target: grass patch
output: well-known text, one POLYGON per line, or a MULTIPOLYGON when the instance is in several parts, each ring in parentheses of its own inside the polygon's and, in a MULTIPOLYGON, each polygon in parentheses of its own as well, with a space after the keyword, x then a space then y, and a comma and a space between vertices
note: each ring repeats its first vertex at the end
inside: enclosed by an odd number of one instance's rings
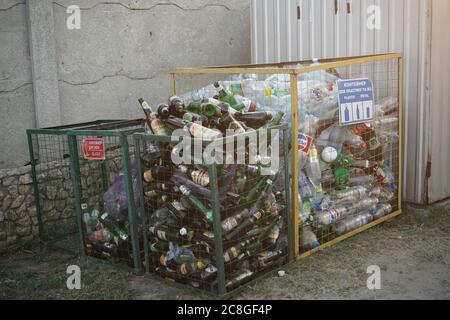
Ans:
POLYGON ((13 256, 0 258, 0 299, 77 299, 86 300, 119 299, 133 299, 133 292, 128 289, 128 282, 133 274, 104 264, 98 263, 90 259, 69 256, 57 253, 34 254, 21 252, 13 256), (67 290, 66 281, 69 276, 66 272, 68 265, 78 265, 81 270, 81 290, 67 290))

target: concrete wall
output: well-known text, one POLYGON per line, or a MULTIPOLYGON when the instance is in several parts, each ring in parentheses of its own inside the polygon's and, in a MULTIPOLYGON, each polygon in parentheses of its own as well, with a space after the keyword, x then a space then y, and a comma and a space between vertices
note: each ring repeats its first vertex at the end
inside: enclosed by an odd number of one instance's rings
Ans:
POLYGON ((2 113, 0 120, 1 141, 0 168, 20 166, 28 162, 25 128, 65 124, 103 118, 112 119, 141 117, 141 112, 137 104, 137 98, 143 97, 153 104, 164 102, 170 93, 167 72, 173 67, 249 63, 251 55, 250 34, 249 0, 115 0, 104 1, 98 0, 0 0, 0 109, 2 113), (81 9, 81 29, 69 30, 66 26, 66 20, 70 15, 65 11, 69 5, 78 5, 81 9))
POLYGON ((35 116, 33 100, 33 91, 27 25, 25 1, 9 0, 0 0, 0 138, 0 168, 24 165, 29 160, 25 130, 35 126, 35 116))

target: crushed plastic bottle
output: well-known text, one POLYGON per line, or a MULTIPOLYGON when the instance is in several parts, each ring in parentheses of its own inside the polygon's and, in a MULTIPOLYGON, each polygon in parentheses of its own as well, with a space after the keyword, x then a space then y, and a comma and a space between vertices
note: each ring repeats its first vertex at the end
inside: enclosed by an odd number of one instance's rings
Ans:
POLYGON ((365 195, 367 193, 367 189, 365 187, 361 186, 357 186, 355 187, 351 187, 346 190, 342 191, 338 191, 334 193, 334 197, 337 199, 352 198, 358 199, 362 199, 365 195))
POLYGON ((357 229, 364 226, 373 221, 373 217, 371 213, 364 213, 359 215, 351 217, 350 217, 340 222, 333 228, 335 233, 339 236, 357 229))
POLYGON ((389 214, 392 212, 392 206, 389 204, 381 204, 371 210, 371 212, 372 215, 374 220, 376 220, 388 215, 389 214))

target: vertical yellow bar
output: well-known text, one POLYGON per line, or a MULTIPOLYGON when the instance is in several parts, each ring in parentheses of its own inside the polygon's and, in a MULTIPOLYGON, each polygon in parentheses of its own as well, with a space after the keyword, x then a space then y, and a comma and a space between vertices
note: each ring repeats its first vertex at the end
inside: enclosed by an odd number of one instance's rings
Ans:
POLYGON ((399 170, 398 177, 399 175, 398 188, 398 205, 400 212, 402 209, 403 183, 403 137, 404 133, 403 126, 403 56, 398 58, 398 93, 399 115, 399 162, 398 166, 399 170))
POLYGON ((291 92, 291 114, 292 136, 291 140, 292 161, 291 165, 292 171, 292 225, 293 238, 292 241, 294 249, 295 256, 298 257, 299 255, 299 218, 298 214, 299 210, 298 196, 299 192, 299 187, 298 183, 299 177, 299 170, 298 163, 299 159, 298 154, 298 86, 297 80, 298 76, 296 72, 290 76, 291 92))
POLYGON ((176 95, 176 77, 175 73, 171 73, 171 94, 172 96, 176 95))

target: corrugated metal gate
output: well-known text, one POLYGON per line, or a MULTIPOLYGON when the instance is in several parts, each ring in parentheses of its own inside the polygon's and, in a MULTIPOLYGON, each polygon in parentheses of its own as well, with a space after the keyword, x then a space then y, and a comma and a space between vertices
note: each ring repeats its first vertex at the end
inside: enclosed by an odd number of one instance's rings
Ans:
MULTIPOLYGON (((430 133, 430 124, 436 124, 431 120, 438 115, 430 116, 429 109, 431 99, 429 95, 431 63, 431 45, 432 3, 435 8, 435 16, 440 15, 447 16, 441 23, 448 24, 448 1, 442 0, 252 0, 252 59, 254 63, 260 63, 362 55, 393 52, 400 52, 404 54, 405 80, 404 96, 405 112, 405 190, 404 199, 409 202, 420 203, 434 202, 450 196, 449 173, 442 174, 442 166, 448 164, 450 157, 450 148, 447 143, 440 144, 441 150, 431 149, 438 154, 434 157, 430 152, 430 144, 435 143, 435 137, 449 137, 450 131, 441 127, 436 128, 437 132, 430 133)), ((436 99, 441 103, 432 108, 448 108, 448 94, 446 100, 447 105, 442 104, 442 99, 436 99)), ((447 83, 450 81, 450 75, 446 73, 447 83)), ((443 59, 448 62, 448 49, 447 54, 443 59)), ((444 45, 441 51, 445 52, 444 45)))

